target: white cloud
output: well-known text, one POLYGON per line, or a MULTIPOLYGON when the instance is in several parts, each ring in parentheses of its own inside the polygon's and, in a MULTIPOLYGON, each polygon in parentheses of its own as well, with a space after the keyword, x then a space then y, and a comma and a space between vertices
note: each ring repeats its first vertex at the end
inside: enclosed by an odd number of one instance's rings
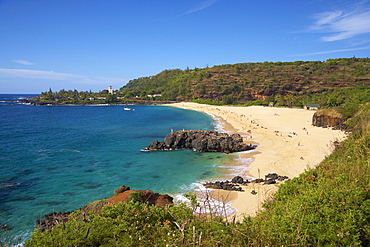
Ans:
POLYGON ((18 63, 24 65, 32 65, 35 63, 28 62, 30 61, 22 60, 18 59, 20 60, 12 60, 13 62, 18 63))
POLYGON ((191 10, 182 14, 181 16, 189 14, 200 11, 209 7, 216 3, 219 0, 204 0, 206 1, 202 1, 198 6, 191 10))
POLYGON ((342 52, 354 51, 359 50, 363 50, 370 49, 370 46, 366 47, 355 48, 343 49, 333 50, 327 51, 317 52, 302 54, 291 55, 291 57, 302 56, 306 56, 317 55, 326 54, 342 52))
POLYGON ((23 69, 8 69, 0 68, 0 77, 17 78, 35 79, 50 80, 61 80, 66 81, 68 80, 74 84, 93 85, 117 85, 121 86, 127 83, 128 80, 123 78, 113 78, 97 77, 93 77, 83 76, 65 73, 60 73, 52 71, 29 70, 23 69))
POLYGON ((318 20, 315 22, 316 26, 316 27, 320 27, 322 25, 328 24, 338 19, 338 16, 339 18, 341 14, 342 16, 342 11, 336 11, 334 12, 325 12, 317 14, 313 17, 318 20))
POLYGON ((343 11, 337 11, 320 13, 315 15, 313 19, 316 19, 315 24, 311 28, 311 30, 316 31, 320 31, 325 33, 329 33, 333 34, 321 37, 321 40, 329 42, 334 41, 342 40, 352 38, 359 35, 364 34, 370 33, 370 11, 368 7, 364 9, 358 9, 354 11, 347 13, 343 11))
POLYGON ((70 74, 63 73, 59 73, 52 71, 42 71, 36 70, 16 69, 6 69, 0 68, 0 76, 18 78, 25 78, 40 79, 61 80, 66 80, 74 78, 81 78, 81 76, 70 74))
POLYGON ((128 82, 128 80, 123 78, 114 78, 96 77, 85 77, 87 78, 83 78, 80 80, 76 81, 76 84, 91 85, 117 85, 121 87, 122 86, 128 82))

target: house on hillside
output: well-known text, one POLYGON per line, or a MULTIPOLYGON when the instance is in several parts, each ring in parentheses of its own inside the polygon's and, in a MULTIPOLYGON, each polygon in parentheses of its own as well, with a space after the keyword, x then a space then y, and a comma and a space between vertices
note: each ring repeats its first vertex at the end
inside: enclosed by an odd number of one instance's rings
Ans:
POLYGON ((316 110, 320 109, 320 105, 318 104, 305 104, 304 107, 304 109, 309 110, 316 110))
POLYGON ((146 96, 151 98, 154 97, 160 97, 163 95, 159 94, 154 94, 152 95, 148 95, 146 96))

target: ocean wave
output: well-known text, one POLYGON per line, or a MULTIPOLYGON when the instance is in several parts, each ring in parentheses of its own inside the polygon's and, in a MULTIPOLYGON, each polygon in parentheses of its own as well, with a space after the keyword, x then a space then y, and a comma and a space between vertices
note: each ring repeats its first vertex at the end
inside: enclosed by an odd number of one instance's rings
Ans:
POLYGON ((67 152, 80 153, 81 151, 74 149, 40 149, 42 150, 37 150, 38 153, 56 153, 67 152))
POLYGON ((212 123, 214 127, 214 129, 218 132, 223 133, 227 133, 230 131, 226 131, 224 128, 224 124, 220 121, 221 120, 214 115, 210 113, 205 113, 208 115, 212 117, 213 119, 213 123, 212 123))
POLYGON ((0 187, 0 189, 10 188, 11 187, 15 187, 20 185, 20 183, 16 182, 14 183, 2 184, 0 187))
MULTIPOLYGON (((214 215, 226 217, 234 214, 238 212, 236 208, 232 207, 233 201, 225 202, 219 201, 211 197, 210 194, 215 189, 210 189, 205 187, 202 182, 196 182, 184 188, 187 191, 192 191, 197 194, 197 198, 198 206, 195 208, 193 208, 194 212, 198 214, 211 213, 214 215)), ((189 199, 185 197, 185 193, 181 193, 173 195, 175 203, 184 203, 191 207, 189 199)))

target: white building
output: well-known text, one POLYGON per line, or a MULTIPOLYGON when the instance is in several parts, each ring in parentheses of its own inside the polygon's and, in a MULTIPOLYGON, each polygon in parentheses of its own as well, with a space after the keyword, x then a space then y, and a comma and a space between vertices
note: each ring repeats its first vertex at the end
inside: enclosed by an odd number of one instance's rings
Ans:
POLYGON ((112 94, 113 94, 113 88, 114 87, 110 86, 108 88, 109 93, 112 94))

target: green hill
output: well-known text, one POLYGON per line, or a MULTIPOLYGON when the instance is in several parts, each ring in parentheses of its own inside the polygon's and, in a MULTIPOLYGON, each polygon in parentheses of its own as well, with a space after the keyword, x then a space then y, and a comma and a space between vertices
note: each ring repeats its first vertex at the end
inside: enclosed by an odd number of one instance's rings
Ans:
POLYGON ((265 100, 285 105, 295 105, 303 101, 311 101, 307 94, 312 96, 323 92, 329 92, 340 89, 361 89, 370 87, 370 58, 344 58, 340 59, 330 59, 324 62, 316 61, 276 62, 230 64, 217 66, 211 68, 179 70, 181 69, 166 70, 156 75, 132 80, 119 91, 128 98, 135 97, 145 98, 149 95, 162 94, 161 100, 191 101, 195 99, 220 101, 229 104, 237 103, 242 104, 256 100, 265 100))

